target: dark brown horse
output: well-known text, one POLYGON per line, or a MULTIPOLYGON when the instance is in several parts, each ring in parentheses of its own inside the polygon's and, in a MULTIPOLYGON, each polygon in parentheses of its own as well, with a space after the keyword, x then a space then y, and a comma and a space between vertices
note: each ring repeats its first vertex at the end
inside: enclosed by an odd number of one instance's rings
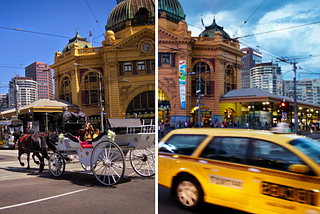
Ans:
MULTIPOLYGON (((33 152, 32 158, 36 164, 40 164, 39 168, 39 172, 42 172, 44 168, 44 158, 49 159, 48 152, 47 154, 46 136, 40 136, 39 133, 32 133, 28 134, 25 134, 20 136, 18 140, 18 159, 20 163, 21 166, 24 166, 24 164, 21 160, 21 155, 25 153, 26 155, 27 153, 27 160, 28 164, 27 169, 28 171, 30 168, 30 162, 29 164, 30 157, 30 153, 33 152), (35 160, 35 157, 37 157, 39 161, 35 160)), ((15 137, 18 135, 14 133, 15 137)))

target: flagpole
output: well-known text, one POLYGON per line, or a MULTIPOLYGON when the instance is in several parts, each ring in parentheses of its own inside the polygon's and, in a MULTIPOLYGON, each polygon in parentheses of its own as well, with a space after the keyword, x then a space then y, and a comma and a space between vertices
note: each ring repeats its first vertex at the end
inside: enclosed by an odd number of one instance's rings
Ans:
POLYGON ((201 37, 203 37, 203 32, 202 28, 204 25, 203 18, 202 17, 202 13, 201 16, 201 37))
POLYGON ((92 46, 92 38, 91 25, 89 28, 89 32, 90 42, 92 46))

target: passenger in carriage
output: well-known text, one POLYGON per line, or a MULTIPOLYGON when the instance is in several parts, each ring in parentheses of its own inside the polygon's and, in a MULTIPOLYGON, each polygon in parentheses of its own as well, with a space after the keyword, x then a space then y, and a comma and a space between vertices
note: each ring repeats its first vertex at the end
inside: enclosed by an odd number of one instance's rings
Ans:
POLYGON ((85 128, 80 130, 79 133, 80 131, 80 140, 84 142, 88 142, 88 144, 92 144, 93 134, 94 136, 94 131, 93 126, 89 123, 88 122, 85 126, 85 128))
POLYGON ((99 134, 99 129, 97 127, 94 131, 93 138, 94 140, 99 134))

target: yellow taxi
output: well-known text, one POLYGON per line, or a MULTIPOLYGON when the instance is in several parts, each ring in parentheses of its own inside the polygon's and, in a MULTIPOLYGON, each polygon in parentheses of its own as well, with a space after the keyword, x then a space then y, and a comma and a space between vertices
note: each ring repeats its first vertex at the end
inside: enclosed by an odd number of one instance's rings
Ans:
POLYGON ((173 130, 159 142, 158 159, 158 183, 171 189, 171 194, 177 196, 180 203, 187 210, 197 210, 203 202, 215 204, 240 210, 251 213, 268 214, 280 213, 287 214, 313 214, 320 213, 320 144, 316 141, 306 137, 292 134, 283 134, 281 130, 277 132, 234 129, 189 129, 183 129, 173 130))

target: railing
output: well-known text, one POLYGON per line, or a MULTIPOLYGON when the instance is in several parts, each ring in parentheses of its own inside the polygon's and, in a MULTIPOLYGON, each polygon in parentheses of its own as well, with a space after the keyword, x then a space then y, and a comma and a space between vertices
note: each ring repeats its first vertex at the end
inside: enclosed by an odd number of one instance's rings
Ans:
POLYGON ((155 125, 145 125, 141 126, 128 126, 127 129, 126 134, 136 134, 151 133, 155 133, 155 125))
POLYGON ((90 48, 78 49, 78 53, 89 53, 96 52, 102 48, 100 47, 96 48, 90 48))

